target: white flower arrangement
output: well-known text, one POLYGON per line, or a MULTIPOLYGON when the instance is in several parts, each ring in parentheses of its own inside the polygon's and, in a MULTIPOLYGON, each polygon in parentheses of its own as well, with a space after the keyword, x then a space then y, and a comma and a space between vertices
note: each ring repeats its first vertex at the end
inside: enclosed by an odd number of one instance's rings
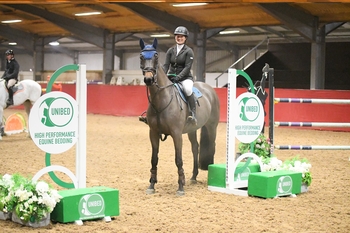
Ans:
POLYGON ((11 213, 15 205, 14 199, 13 198, 14 194, 13 190, 14 182, 11 175, 7 174, 6 174, 0 178, 0 211, 4 212, 5 213, 11 213))
POLYGON ((289 160, 285 160, 287 161, 283 162, 276 157, 267 158, 262 160, 263 164, 261 171, 268 171, 287 170, 294 171, 303 173, 302 174, 302 183, 307 184, 305 185, 310 186, 312 179, 310 171, 311 165, 306 159, 299 159, 299 155, 289 160))
POLYGON ((53 189, 46 183, 42 181, 36 182, 29 179, 23 177, 17 174, 9 177, 8 175, 3 176, 0 182, 0 185, 6 183, 7 190, 5 189, 0 190, 0 197, 5 197, 0 199, 0 201, 3 205, 1 210, 5 212, 6 211, 11 211, 18 216, 18 218, 25 222, 38 222, 52 212, 57 203, 59 202, 62 197, 59 195, 57 190, 53 189))
POLYGON ((310 186, 312 179, 310 171, 311 165, 306 159, 300 159, 298 155, 290 160, 286 160, 283 164, 283 168, 286 170, 296 171, 297 172, 301 172, 302 174, 302 183, 307 184, 305 185, 310 186))
POLYGON ((261 171, 273 171, 282 170, 282 164, 283 164, 281 160, 277 159, 277 157, 270 157, 272 158, 264 159, 262 160, 263 164, 261 171))

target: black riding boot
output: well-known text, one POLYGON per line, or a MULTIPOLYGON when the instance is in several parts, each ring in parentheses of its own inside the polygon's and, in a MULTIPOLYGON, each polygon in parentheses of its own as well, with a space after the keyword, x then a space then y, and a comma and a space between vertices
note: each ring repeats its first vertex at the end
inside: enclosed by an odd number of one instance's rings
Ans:
POLYGON ((13 105, 13 90, 11 86, 8 90, 9 96, 9 97, 6 103, 7 105, 8 106, 13 105))
POLYGON ((197 125, 196 112, 196 102, 194 94, 192 92, 192 95, 187 97, 187 100, 189 105, 189 109, 191 113, 190 116, 188 116, 187 120, 191 121, 193 124, 197 125))

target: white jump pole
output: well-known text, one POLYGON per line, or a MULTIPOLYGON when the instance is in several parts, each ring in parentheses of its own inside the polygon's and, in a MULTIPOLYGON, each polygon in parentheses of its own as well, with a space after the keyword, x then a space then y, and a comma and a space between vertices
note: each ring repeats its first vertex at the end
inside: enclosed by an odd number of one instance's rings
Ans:
POLYGON ((350 123, 326 122, 283 122, 275 121, 275 126, 279 126, 296 127, 350 127, 350 123))
POLYGON ((235 171, 232 166, 234 165, 235 161, 235 153, 236 155, 235 148, 236 141, 235 134, 235 116, 233 113, 237 109, 234 109, 236 97, 236 79, 237 74, 236 69, 228 69, 228 92, 227 115, 228 113, 227 122, 227 141, 226 146, 227 144, 226 161, 227 161, 226 168, 226 188, 230 190, 234 190, 234 175, 235 171))
POLYGON ((76 94, 76 98, 78 105, 78 114, 79 119, 78 124, 78 136, 76 150, 76 175, 78 182, 78 188, 86 188, 86 143, 87 109, 87 91, 86 68, 85 64, 79 64, 79 70, 77 70, 76 94))
POLYGON ((350 100, 348 99, 314 99, 296 98, 274 98, 275 102, 280 103, 305 103, 324 104, 350 104, 350 100))

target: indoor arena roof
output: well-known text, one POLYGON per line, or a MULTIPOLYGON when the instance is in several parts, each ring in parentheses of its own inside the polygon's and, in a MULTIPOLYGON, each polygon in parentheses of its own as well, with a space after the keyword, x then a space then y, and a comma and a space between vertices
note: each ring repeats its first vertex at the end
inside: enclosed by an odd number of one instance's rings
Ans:
POLYGON ((6 1, 0 1, 0 51, 8 48, 10 43, 18 43, 13 48, 26 50, 30 49, 34 40, 38 38, 45 38, 46 49, 50 49, 48 42, 56 41, 60 43, 61 48, 77 51, 92 51, 101 50, 102 42, 98 42, 102 34, 114 34, 118 36, 116 45, 126 50, 138 49, 138 37, 150 41, 154 35, 164 34, 170 37, 159 37, 159 43, 168 46, 173 43, 172 33, 176 26, 183 25, 187 27, 191 33, 207 30, 207 48, 228 48, 236 46, 241 47, 251 47, 268 37, 270 43, 284 43, 309 42, 305 36, 310 32, 310 28, 330 25, 333 29, 326 37, 326 42, 350 42, 350 3, 343 1, 324 0, 320 1, 307 0, 295 1, 291 3, 284 0, 211 0, 205 1, 191 0, 127 1, 109 0, 73 1, 59 0, 55 1, 47 0, 32 0, 26 1, 16 0, 6 1), (204 5, 180 7, 174 4, 189 3, 208 3, 204 5), (75 14, 97 12, 93 15, 79 16, 75 14), (18 20, 13 23, 8 23, 12 20, 18 20), (225 32, 229 34, 219 34, 225 32))

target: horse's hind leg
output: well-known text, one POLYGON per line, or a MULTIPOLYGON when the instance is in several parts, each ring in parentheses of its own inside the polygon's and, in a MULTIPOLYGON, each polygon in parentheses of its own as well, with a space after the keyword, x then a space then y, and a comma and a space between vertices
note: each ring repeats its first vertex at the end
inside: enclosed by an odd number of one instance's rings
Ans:
POLYGON ((191 183, 196 183, 196 178, 198 174, 198 156, 199 146, 197 138, 197 131, 192 132, 188 133, 188 137, 190 142, 191 142, 191 148, 193 156, 193 168, 192 175, 191 180, 190 178, 191 183))
POLYGON ((29 126, 29 118, 30 112, 32 105, 32 103, 28 100, 27 100, 23 103, 27 116, 27 130, 28 134, 27 137, 30 137, 29 126))
POLYGON ((200 169, 204 170, 208 170, 209 165, 214 163, 214 159, 215 149, 216 143, 215 145, 216 136, 217 124, 212 124, 210 125, 206 125, 201 128, 200 146, 199 159, 199 165, 200 169))

